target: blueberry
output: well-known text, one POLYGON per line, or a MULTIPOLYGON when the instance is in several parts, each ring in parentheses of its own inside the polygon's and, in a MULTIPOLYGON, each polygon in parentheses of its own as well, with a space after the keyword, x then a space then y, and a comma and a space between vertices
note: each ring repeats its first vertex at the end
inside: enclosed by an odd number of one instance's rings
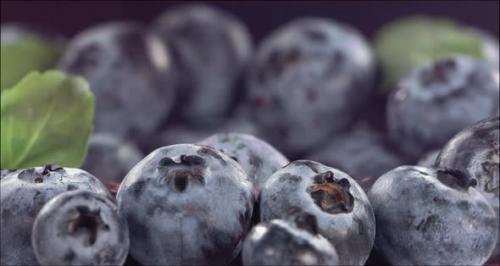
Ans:
POLYGON ((379 178, 372 187, 368 194, 375 213, 377 230, 375 244, 375 248, 393 265, 480 265, 484 264, 492 252, 496 242, 498 226, 498 221, 493 210, 484 197, 473 187, 476 183, 475 179, 463 172, 452 169, 434 169, 412 166, 402 166, 388 172, 379 178))
POLYGON ((83 76, 88 80, 96 98, 95 128, 97 132, 110 132, 125 137, 132 137, 139 140, 148 136, 156 130, 167 117, 173 107, 175 88, 174 70, 168 48, 154 35, 145 31, 142 25, 129 22, 110 22, 92 27, 79 34, 72 40, 59 65, 60 70, 83 76))
POLYGON ((274 219, 267 222, 256 225, 249 234, 244 243, 243 248, 243 265, 338 265, 338 256, 336 251, 330 242, 318 233, 316 217, 313 215, 299 211, 299 213, 291 215, 287 220, 274 219))
MULTIPOLYGON (((496 212, 497 217, 499 217, 500 173, 500 147, 499 143, 500 139, 500 130, 499 117, 497 116, 479 122, 472 126, 460 132, 448 142, 442 150, 436 161, 437 166, 459 170, 471 176, 477 180, 477 184, 476 189, 485 197, 496 212)), ((496 249, 493 255, 498 258, 500 255, 500 243, 497 243, 496 249)))
POLYGON ((418 166, 428 167, 430 168, 434 167, 436 160, 441 150, 437 149, 429 152, 428 152, 421 157, 420 158, 417 163, 418 166))
POLYGON ((263 128, 267 138, 275 145, 288 153, 300 153, 305 152, 318 145, 333 133, 343 129, 353 121, 354 117, 363 106, 371 92, 374 74, 374 59, 369 45, 362 35, 352 27, 323 18, 305 18, 288 23, 266 38, 258 49, 255 58, 250 68, 248 87, 249 102, 253 105, 256 120, 263 128))
POLYGON ((0 179, 1 179, 12 173, 17 172, 17 169, 0 169, 0 179))
POLYGON ((117 190, 119 185, 130 169, 142 159, 142 154, 132 142, 128 142, 116 135, 105 133, 96 133, 89 138, 88 145, 88 151, 87 158, 82 168, 100 179, 108 188, 111 192, 115 193, 117 190))
POLYGON ((254 197, 251 191, 251 183, 241 167, 228 156, 208 146, 180 144, 160 148, 154 151, 133 168, 125 178, 120 187, 117 196, 119 214, 127 219, 130 232, 130 254, 140 263, 146 265, 188 265, 227 264, 237 255, 241 248, 241 244, 250 224, 253 209, 254 197))
POLYGON ((496 114, 499 107, 499 80, 497 72, 489 65, 481 61, 468 57, 457 56, 443 59, 416 69, 399 81, 397 90, 391 96, 387 105, 387 115, 389 131, 392 140, 400 146, 402 152, 413 158, 417 158, 421 156, 427 151, 441 147, 455 134, 464 128, 480 120, 496 114))
POLYGON ((60 194, 49 201, 39 212, 34 222, 32 236, 33 248, 38 262, 42 265, 122 265, 126 258, 129 247, 128 228, 125 220, 119 217, 115 203, 105 196, 86 191, 68 191, 60 194))
POLYGON ((171 45, 175 56, 174 60, 180 71, 180 97, 177 108, 179 116, 193 124, 203 124, 221 119, 226 113, 236 95, 235 84, 246 64, 252 49, 252 42, 248 31, 244 24, 235 17, 227 12, 205 4, 186 4, 166 11, 154 23, 153 30, 159 34, 165 42, 171 45))
POLYGON ((380 175, 402 164, 404 160, 389 148, 383 135, 366 125, 362 124, 347 133, 340 134, 307 157, 312 160, 334 167, 347 173, 355 179, 362 186, 365 191, 368 191, 370 187, 380 175))
POLYGON ((33 252, 31 241, 31 233, 34 221, 39 211, 44 205, 44 204, 57 195, 66 191, 75 190, 81 190, 93 192, 110 197, 110 195, 106 188, 97 178, 82 170, 73 168, 64 168, 54 165, 48 165, 44 167, 38 167, 25 169, 21 169, 14 173, 8 175, 1 179, 0 187, 1 207, 1 236, 0 241, 1 245, 0 260, 0 265, 38 265, 37 261, 33 252))
POLYGON ((340 265, 362 265, 368 257, 372 248, 375 236, 375 220, 371 206, 365 193, 356 181, 343 172, 316 162, 304 160, 298 160, 291 163, 274 173, 265 184, 261 192, 260 213, 262 222, 285 217, 291 211, 297 209, 310 213, 317 218, 319 232, 333 244, 338 252, 340 265))
POLYGON ((245 171, 252 182, 256 190, 259 191, 269 177, 279 169, 289 163, 287 158, 277 150, 266 142, 251 135, 235 133, 218 133, 200 142, 200 144, 207 145, 223 152, 238 162, 245 171))

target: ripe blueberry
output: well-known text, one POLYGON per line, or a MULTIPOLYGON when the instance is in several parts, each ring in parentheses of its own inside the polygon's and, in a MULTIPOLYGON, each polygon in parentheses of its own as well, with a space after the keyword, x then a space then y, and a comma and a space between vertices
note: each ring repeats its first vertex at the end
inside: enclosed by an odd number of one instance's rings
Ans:
POLYGON ((356 181, 343 172, 313 161, 299 160, 291 163, 274 173, 265 184, 262 190, 260 207, 261 215, 261 220, 266 221, 273 219, 286 217, 290 211, 298 209, 316 216, 319 232, 333 244, 338 252, 340 265, 361 265, 365 263, 372 248, 375 236, 375 220, 373 212, 367 197, 363 190, 356 181))
POLYGON ((162 265, 227 264, 237 255, 241 248, 241 244, 250 224, 253 209, 254 197, 251 191, 252 186, 245 172, 236 162, 226 155, 208 146, 185 144, 178 144, 157 149, 140 162, 130 171, 121 184, 117 196, 119 214, 127 219, 130 232, 130 253, 139 263, 147 265, 162 265))
POLYGON ((494 211, 485 198, 473 187, 476 183, 475 179, 458 170, 448 169, 434 169, 412 166, 401 166, 381 176, 372 187, 368 194, 375 213, 377 230, 375 244, 376 251, 380 253, 393 265, 482 265, 489 257, 496 243, 498 224, 494 211))
POLYGON ((498 72, 488 64, 473 58, 460 56, 456 56, 437 61, 431 64, 420 67, 401 79, 397 86, 397 90, 391 95, 387 105, 387 115, 389 134, 392 140, 400 147, 402 152, 416 160, 426 152, 441 147, 452 137, 462 129, 478 121, 496 114, 499 108, 499 83, 498 72))
POLYGON ((33 252, 31 241, 31 235, 33 224, 37 214, 44 204, 57 195, 63 192, 73 190, 81 190, 94 192, 106 196, 111 197, 105 186, 97 178, 82 170, 73 168, 63 168, 53 165, 48 165, 44 167, 38 167, 25 169, 21 169, 14 173, 8 175, 1 179, 0 187, 1 207, 1 233, 0 241, 1 245, 0 260, 0 265, 38 265, 37 261, 33 252))
POLYGON ((32 244, 38 262, 42 265, 122 265, 126 258, 129 247, 128 228, 125 220, 118 216, 116 204, 107 197, 87 191, 69 191, 58 195, 45 204, 38 214, 34 222, 32 234, 32 244))
POLYGON ((249 71, 248 93, 249 101, 254 111, 255 120, 262 126, 265 136, 274 145, 288 153, 300 154, 308 151, 327 139, 331 134, 343 129, 354 120, 354 116, 361 108, 370 95, 374 74, 374 61, 371 49, 367 42, 359 32, 353 28, 327 19, 317 18, 305 18, 288 23, 266 38, 258 49, 249 71))

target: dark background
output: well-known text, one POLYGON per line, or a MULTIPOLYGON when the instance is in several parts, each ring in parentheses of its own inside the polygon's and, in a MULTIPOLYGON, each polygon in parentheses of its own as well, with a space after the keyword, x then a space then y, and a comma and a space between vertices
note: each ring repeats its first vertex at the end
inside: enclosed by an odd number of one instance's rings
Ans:
MULTIPOLYGON (((449 16, 463 23, 484 29, 497 36, 499 35, 499 1, 419 1, 412 2, 390 1, 360 1, 280 2, 261 1, 241 2, 232 1, 220 2, 214 2, 214 4, 237 15, 248 25, 254 37, 258 41, 280 25, 294 18, 305 16, 316 16, 329 17, 352 25, 358 28, 370 37, 382 25, 387 22, 399 17, 412 14, 423 14, 449 16)), ((181 2, 177 1, 55 1, 1 1, 1 22, 26 22, 51 29, 64 35, 70 36, 96 23, 111 20, 137 20, 148 24, 165 9, 181 2)))

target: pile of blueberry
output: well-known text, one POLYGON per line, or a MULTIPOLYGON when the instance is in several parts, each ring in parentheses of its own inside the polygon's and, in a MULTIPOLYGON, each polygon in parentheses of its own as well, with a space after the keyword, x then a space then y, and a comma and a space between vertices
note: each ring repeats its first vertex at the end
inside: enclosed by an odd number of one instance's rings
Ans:
MULTIPOLYGON (((149 25, 125 21, 104 23, 85 30, 68 42, 57 67, 62 71, 82 76, 89 82, 96 99, 94 134, 89 138, 87 159, 81 169, 62 167, 55 164, 25 169, 1 169, 1 265, 399 265, 480 265, 500 262, 499 233, 500 153, 498 41, 484 37, 489 57, 480 59, 464 55, 451 55, 417 66, 400 78, 389 95, 380 93, 378 62, 370 43, 357 29, 330 19, 309 17, 292 21, 273 32, 255 48, 248 29, 238 18, 211 5, 189 4, 169 9, 149 25)), ((27 32, 47 38, 56 37, 14 25, 2 25, 2 37, 22 38, 27 32)))

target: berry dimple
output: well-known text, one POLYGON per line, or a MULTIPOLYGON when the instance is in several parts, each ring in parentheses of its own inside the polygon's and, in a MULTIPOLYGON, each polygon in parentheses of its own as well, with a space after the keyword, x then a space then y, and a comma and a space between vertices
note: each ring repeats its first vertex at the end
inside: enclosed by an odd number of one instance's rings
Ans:
POLYGON ((320 207, 322 210, 331 214, 344 213, 351 212, 354 206, 354 199, 352 195, 349 191, 350 185, 348 180, 346 179, 335 180, 333 172, 329 171, 314 176, 314 183, 306 189, 307 191, 313 199, 316 205, 320 207))

